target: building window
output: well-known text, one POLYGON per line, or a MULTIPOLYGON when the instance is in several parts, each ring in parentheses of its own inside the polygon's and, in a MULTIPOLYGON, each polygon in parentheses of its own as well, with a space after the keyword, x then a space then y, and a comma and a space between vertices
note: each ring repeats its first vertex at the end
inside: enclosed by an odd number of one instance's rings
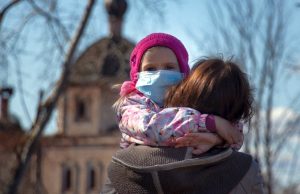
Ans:
POLYGON ((62 185, 62 190, 65 191, 70 191, 72 188, 72 172, 70 167, 64 167, 63 170, 62 185))
POLYGON ((104 59, 103 62, 101 73, 102 75, 107 76, 113 76, 117 75, 118 70, 119 70, 121 65, 120 64, 118 57, 114 54, 107 54, 104 59))
POLYGON ((61 184, 61 193, 63 194, 67 194, 78 193, 78 191, 79 185, 77 184, 79 180, 79 175, 80 169, 78 165, 72 161, 68 160, 68 162, 66 163, 62 163, 61 166, 61 179, 55 180, 51 180, 53 181, 57 181, 59 180, 61 184))
POLYGON ((75 110, 75 121, 87 121, 89 119, 88 112, 88 105, 86 100, 77 98, 76 100, 75 107, 76 105, 75 110))
POLYGON ((87 193, 91 193, 100 192, 101 189, 103 185, 104 168, 102 162, 90 161, 87 162, 86 174, 87 172, 86 187, 87 193))
POLYGON ((87 185, 88 183, 87 187, 88 185, 88 190, 95 190, 96 186, 96 178, 95 169, 93 167, 89 167, 88 170, 88 181, 87 185))

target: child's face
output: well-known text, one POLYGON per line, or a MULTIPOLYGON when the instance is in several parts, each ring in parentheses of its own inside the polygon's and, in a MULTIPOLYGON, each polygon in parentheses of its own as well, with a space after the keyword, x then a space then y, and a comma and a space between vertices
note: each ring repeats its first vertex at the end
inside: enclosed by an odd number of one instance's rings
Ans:
POLYGON ((166 47, 152 47, 145 52, 142 59, 141 68, 140 66, 140 71, 152 71, 165 70, 180 71, 179 65, 176 56, 172 50, 166 47))

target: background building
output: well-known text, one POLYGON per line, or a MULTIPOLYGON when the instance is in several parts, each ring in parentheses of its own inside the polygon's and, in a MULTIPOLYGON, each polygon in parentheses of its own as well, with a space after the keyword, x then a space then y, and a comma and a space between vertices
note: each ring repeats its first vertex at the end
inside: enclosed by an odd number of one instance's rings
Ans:
MULTIPOLYGON (((26 176, 23 180, 20 193, 45 193, 54 194, 69 193, 88 194, 99 193, 104 182, 107 174, 106 170, 113 154, 119 148, 120 134, 117 126, 115 114, 112 109, 112 104, 117 100, 119 91, 118 89, 113 89, 114 85, 122 83, 124 80, 129 79, 129 57, 134 45, 121 35, 122 23, 122 19, 126 10, 127 4, 125 0, 110 0, 105 2, 106 8, 109 15, 109 26, 110 32, 109 36, 101 39, 90 46, 81 54, 72 66, 69 85, 60 98, 57 106, 58 114, 57 121, 58 131, 55 135, 42 138, 38 149, 32 160, 26 176)), ((5 158, 12 162, 8 162, 1 164, 1 180, 5 180, 2 186, 4 187, 13 171, 14 167, 18 160, 18 152, 16 147, 21 145, 20 141, 26 139, 26 134, 19 129, 17 123, 12 120, 2 119, 0 123, 1 131, 0 138, 3 140, 0 145, 1 158, 5 158), (9 141, 7 137, 11 137, 9 141)), ((1 118, 7 118, 8 97, 12 94, 11 90, 5 89, 2 93, 2 98, 4 102, 0 105, 4 111, 1 118)))

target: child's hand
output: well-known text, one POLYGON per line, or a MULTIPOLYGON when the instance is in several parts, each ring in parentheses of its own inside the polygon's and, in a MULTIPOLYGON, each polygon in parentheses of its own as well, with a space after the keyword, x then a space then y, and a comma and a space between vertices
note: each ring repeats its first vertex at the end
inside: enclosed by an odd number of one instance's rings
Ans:
POLYGON ((192 153, 198 155, 204 153, 213 147, 222 143, 222 139, 215 134, 211 133, 187 133, 189 134, 185 134, 185 136, 181 137, 175 139, 175 146, 176 148, 181 147, 192 147, 194 148, 192 153))
POLYGON ((243 137, 242 128, 241 126, 236 124, 234 125, 228 121, 218 116, 215 116, 216 131, 218 135, 226 141, 228 145, 241 144, 243 141, 243 137))

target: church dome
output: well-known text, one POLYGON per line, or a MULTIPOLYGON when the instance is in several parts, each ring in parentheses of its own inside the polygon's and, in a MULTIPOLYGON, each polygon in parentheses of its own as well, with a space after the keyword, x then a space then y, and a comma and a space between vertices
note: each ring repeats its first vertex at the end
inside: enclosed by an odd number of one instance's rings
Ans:
POLYGON ((117 42, 112 39, 108 37, 107 38, 103 38, 95 43, 85 50, 85 51, 78 59, 72 67, 70 78, 70 83, 73 84, 105 83, 116 84, 124 81, 125 80, 129 79, 129 73, 130 69, 129 64, 129 60, 130 54, 134 46, 134 44, 123 38, 117 41, 117 42))

